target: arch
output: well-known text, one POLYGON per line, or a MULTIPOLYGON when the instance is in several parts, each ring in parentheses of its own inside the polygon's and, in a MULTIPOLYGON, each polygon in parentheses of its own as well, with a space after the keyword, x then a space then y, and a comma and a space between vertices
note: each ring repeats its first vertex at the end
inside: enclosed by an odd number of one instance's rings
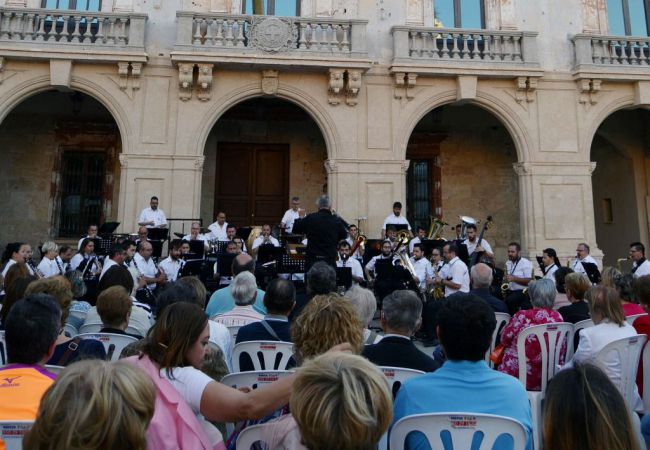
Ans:
MULTIPOLYGON (((507 130, 515 145, 518 162, 525 162, 530 160, 530 137, 525 127, 516 114, 500 99, 487 93, 479 91, 475 99, 468 102, 489 112, 496 117, 507 130)), ((405 159, 409 140, 417 124, 431 111, 439 107, 456 102, 457 98, 457 89, 442 92, 435 96, 429 98, 421 104, 404 120, 399 128, 397 143, 401 158, 405 159)))
POLYGON ((634 105, 634 95, 627 95, 625 96, 619 97, 602 106, 591 122, 580 146, 580 152, 586 161, 591 161, 591 149, 593 141, 598 130, 605 120, 613 114, 634 105))
MULTIPOLYGON (((335 159, 337 154, 340 141, 339 133, 331 117, 316 99, 308 95, 303 91, 287 84, 280 83, 275 97, 288 101, 298 106, 308 113, 317 125, 326 143, 328 160, 335 159)), ((224 113, 234 106, 245 101, 265 95, 258 83, 243 86, 214 101, 214 106, 210 108, 204 119, 199 125, 197 132, 199 137, 196 141, 193 156, 199 156, 203 155, 209 134, 224 113)))
MULTIPOLYGON (((78 77, 72 77, 70 87, 95 99, 107 109, 115 121, 119 129, 122 146, 122 153, 128 153, 130 149, 130 143, 128 137, 132 135, 126 111, 122 107, 118 101, 105 89, 99 85, 87 79, 78 77)), ((49 75, 42 75, 25 81, 9 91, 6 95, 0 97, 0 103, 3 107, 0 110, 0 123, 21 103, 31 97, 54 88, 51 84, 49 75)))

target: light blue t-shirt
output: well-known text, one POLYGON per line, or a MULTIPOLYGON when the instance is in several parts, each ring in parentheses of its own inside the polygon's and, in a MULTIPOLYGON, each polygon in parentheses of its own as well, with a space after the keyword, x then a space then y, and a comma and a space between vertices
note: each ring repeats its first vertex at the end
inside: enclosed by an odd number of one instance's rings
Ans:
MULTIPOLYGON (((231 292, 231 286, 227 286, 214 292, 211 297, 206 308, 206 314, 210 317, 216 314, 224 314, 235 308, 235 302, 231 292)), ((253 306, 253 309, 263 315, 268 314, 263 303, 264 291, 258 288, 257 293, 256 300, 253 306)))
MULTIPOLYGON (((491 369, 483 360, 475 362, 467 361, 446 361, 441 368, 434 372, 409 379, 399 389, 394 406, 394 417, 393 424, 403 417, 416 414, 443 412, 459 412, 493 414, 512 418, 523 424, 528 434, 526 449, 532 450, 532 420, 530 404, 525 389, 516 378, 491 369)), ((431 448, 423 434, 413 433, 407 437, 406 450, 427 450, 431 448)), ((512 439, 504 434, 496 441, 495 450, 512 450, 512 439)), ((478 448, 478 432, 471 449, 478 448)), ((452 448, 447 441, 444 448, 452 448)))

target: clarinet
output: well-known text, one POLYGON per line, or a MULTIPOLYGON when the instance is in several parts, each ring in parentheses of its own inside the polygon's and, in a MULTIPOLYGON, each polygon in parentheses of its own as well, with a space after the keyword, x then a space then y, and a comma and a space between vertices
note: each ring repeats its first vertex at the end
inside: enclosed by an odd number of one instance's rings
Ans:
POLYGON ((181 278, 182 271, 186 262, 184 259, 180 259, 180 263, 176 278, 177 281, 180 277, 181 278))
POLYGON ((89 273, 89 269, 96 263, 97 259, 96 255, 92 254, 89 258, 86 259, 86 264, 82 272, 82 278, 85 280, 89 280, 95 277, 91 270, 89 273))
POLYGON ((60 263, 59 264, 58 256, 54 259, 57 266, 61 275, 65 275, 65 273, 60 263))
POLYGON ((31 259, 27 259, 29 260, 26 260, 26 264, 31 268, 33 272, 37 277, 38 279, 45 278, 45 276, 38 268, 31 259))
MULTIPOLYGON (((154 305, 155 305, 155 297, 153 293, 149 287, 148 284, 145 284, 144 288, 141 288, 137 290, 140 291, 144 293, 144 300, 147 304, 154 305)), ((141 277, 144 278, 144 274, 143 273, 138 266, 136 261, 133 257, 132 261, 135 268, 141 277)), ((154 264, 155 266, 155 261, 154 264)))

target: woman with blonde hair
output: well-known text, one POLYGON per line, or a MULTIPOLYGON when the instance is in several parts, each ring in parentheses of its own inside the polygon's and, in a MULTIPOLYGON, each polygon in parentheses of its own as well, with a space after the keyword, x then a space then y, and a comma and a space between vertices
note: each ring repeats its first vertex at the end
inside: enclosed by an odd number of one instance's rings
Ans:
POLYGON ((590 318, 589 306, 584 300, 584 296, 591 286, 591 283, 585 274, 575 272, 566 276, 565 281, 565 287, 566 295, 570 305, 561 307, 558 311, 566 322, 575 323, 590 318))
POLYGON ((139 369, 123 362, 111 363, 100 361, 82 361, 64 370, 55 382, 46 392, 42 399, 36 421, 24 441, 24 450, 56 450, 60 449, 73 450, 147 450, 146 430, 154 413, 155 389, 150 379, 139 369))

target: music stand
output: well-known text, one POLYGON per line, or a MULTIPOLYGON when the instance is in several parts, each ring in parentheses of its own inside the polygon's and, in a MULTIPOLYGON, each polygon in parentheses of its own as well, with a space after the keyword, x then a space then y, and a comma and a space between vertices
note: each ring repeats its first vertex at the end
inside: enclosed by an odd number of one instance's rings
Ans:
POLYGON ((398 232, 404 230, 408 231, 408 225, 404 224, 399 224, 387 223, 386 225, 386 229, 387 231, 388 227, 393 227, 397 233, 398 232))
POLYGON ((257 263, 259 265, 264 264, 273 261, 281 261, 283 254, 286 254, 285 249, 281 247, 276 247, 270 244, 258 246, 257 263))
POLYGON ((120 224, 120 222, 106 222, 100 226, 98 232, 98 234, 107 235, 113 234, 120 224))
MULTIPOLYGON (((85 238, 89 241, 94 243, 94 251, 97 255, 102 256, 106 255, 108 252, 108 247, 107 249, 103 243, 104 241, 101 237, 97 237, 95 238, 85 238)), ((110 241, 108 241, 108 245, 110 248, 110 241)), ((80 251, 82 250, 81 248, 80 251)))
POLYGON ((239 227, 241 228, 237 228, 236 235, 236 236, 241 238, 244 242, 247 241, 247 240, 250 235, 252 231, 252 227, 239 227))
POLYGON ((536 259, 543 275, 545 272, 545 266, 543 262, 543 258, 540 256, 536 256, 536 259))
POLYGON ((392 258, 388 258, 384 259, 377 259, 375 262, 375 267, 374 271, 375 273, 375 277, 379 279, 386 279, 394 277, 396 273, 392 258))
POLYGON ((166 228, 148 228, 148 235, 147 237, 150 242, 152 246, 153 251, 152 256, 156 258, 160 258, 162 254, 163 242, 167 239, 169 230, 166 228))
POLYGON ((352 269, 349 267, 336 267, 336 282, 337 287, 344 286, 346 290, 350 288, 352 284, 352 269))
POLYGON ((280 260, 278 260, 277 273, 287 273, 290 275, 290 279, 292 279, 292 275, 299 273, 305 273, 306 269, 305 262, 306 264, 306 259, 303 257, 298 257, 289 255, 285 253, 283 253, 280 260))
POLYGON ((191 240, 189 241, 190 249, 190 253, 191 253, 197 257, 197 258, 202 259, 204 254, 205 248, 205 241, 199 240, 191 240))
POLYGON ((423 248, 425 257, 430 257, 432 253, 433 249, 439 248, 442 254, 442 247, 448 242, 442 239, 435 239, 431 240, 429 239, 425 239, 420 242, 423 248))
POLYGON ((599 270, 596 264, 594 263, 581 262, 582 265, 589 279, 593 284, 598 284, 601 280, 601 275, 599 270))
POLYGON ((222 253, 217 255, 217 264, 218 272, 220 277, 229 277, 233 275, 232 270, 232 265, 233 261, 237 255, 237 254, 226 253, 222 253))
POLYGON ((184 265, 179 276, 179 277, 192 276, 200 276, 202 271, 202 267, 203 261, 202 259, 193 259, 191 260, 186 260, 184 265))
POLYGON ((365 251, 363 257, 363 263, 364 267, 374 256, 381 254, 381 249, 383 240, 379 239, 368 239, 365 244, 365 251))

